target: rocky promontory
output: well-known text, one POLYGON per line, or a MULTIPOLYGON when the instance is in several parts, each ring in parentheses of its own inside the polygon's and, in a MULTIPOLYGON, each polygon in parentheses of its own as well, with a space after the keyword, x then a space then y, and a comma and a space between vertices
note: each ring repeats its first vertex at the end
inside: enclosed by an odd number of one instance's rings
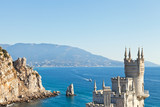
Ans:
POLYGON ((68 86, 66 92, 66 96, 75 96, 74 91, 73 82, 72 84, 68 86))
POLYGON ((38 72, 34 70, 30 67, 26 65, 26 58, 19 58, 15 61, 13 61, 11 56, 10 56, 8 52, 0 47, 0 105, 5 105, 17 102, 25 102, 23 101, 30 102, 30 100, 32 100, 40 98, 44 98, 58 95, 59 92, 52 92, 45 90, 45 89, 42 84, 41 77, 38 73, 38 72))

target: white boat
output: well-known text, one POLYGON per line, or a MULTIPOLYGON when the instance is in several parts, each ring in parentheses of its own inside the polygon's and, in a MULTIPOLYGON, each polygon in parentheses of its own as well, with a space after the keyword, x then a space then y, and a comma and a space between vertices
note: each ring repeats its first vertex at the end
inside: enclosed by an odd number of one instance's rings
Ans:
POLYGON ((89 82, 92 82, 92 79, 88 79, 89 82))

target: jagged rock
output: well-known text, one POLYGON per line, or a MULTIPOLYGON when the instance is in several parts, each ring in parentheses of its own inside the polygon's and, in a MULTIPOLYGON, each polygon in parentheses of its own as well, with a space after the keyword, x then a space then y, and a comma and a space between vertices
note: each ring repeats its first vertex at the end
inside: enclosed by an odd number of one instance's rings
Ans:
POLYGON ((74 92, 74 88, 72 83, 71 85, 67 87, 66 94, 66 96, 75 96, 74 92))
POLYGON ((6 105, 15 102, 30 102, 30 100, 40 98, 44 98, 54 96, 56 96, 56 94, 46 90, 45 89, 42 84, 41 77, 38 73, 38 72, 33 70, 31 67, 27 66, 26 65, 26 58, 18 58, 14 63, 11 57, 8 53, 6 53, 8 52, 0 47, 0 105, 6 105))

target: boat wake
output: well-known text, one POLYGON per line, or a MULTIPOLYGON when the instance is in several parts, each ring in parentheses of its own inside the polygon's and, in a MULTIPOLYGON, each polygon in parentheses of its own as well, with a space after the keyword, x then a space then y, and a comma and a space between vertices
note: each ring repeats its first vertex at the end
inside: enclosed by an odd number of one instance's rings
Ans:
POLYGON ((86 78, 76 74, 74 74, 75 76, 80 78, 81 79, 82 79, 86 81, 92 82, 92 79, 86 78))
POLYGON ((160 80, 156 80, 150 79, 146 79, 144 80, 155 82, 160 82, 160 80))

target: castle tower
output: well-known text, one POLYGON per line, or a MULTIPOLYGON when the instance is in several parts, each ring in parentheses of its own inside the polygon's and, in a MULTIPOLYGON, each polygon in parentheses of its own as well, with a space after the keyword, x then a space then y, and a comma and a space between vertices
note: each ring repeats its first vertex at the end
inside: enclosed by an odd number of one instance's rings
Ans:
MULTIPOLYGON (((131 57, 131 54, 129 50, 129 58, 126 58, 125 56, 124 60, 125 72, 125 77, 129 77, 133 78, 134 86, 136 95, 138 96, 136 97, 142 99, 140 100, 143 104, 144 102, 144 100, 147 96, 144 95, 144 66, 145 68, 144 63, 143 48, 140 55, 140 47, 138 50, 138 55, 137 53, 138 58, 135 60, 134 61, 131 57)), ((130 91, 133 90, 132 88, 130 91)), ((126 56, 126 51, 125 54, 126 56)), ((131 87, 130 85, 129 87, 131 87)))

